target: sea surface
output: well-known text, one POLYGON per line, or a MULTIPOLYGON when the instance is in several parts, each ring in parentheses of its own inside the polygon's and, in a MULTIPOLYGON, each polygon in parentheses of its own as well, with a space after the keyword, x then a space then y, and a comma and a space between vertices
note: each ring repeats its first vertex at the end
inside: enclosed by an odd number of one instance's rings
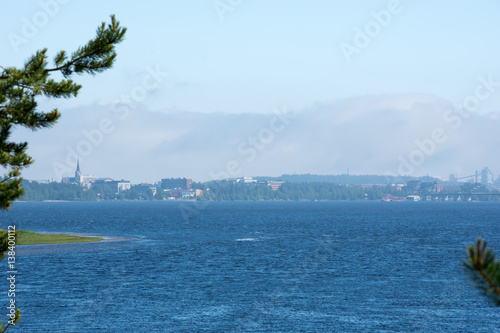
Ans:
MULTIPOLYGON (((500 203, 494 202, 212 202, 208 203, 166 202, 62 202, 30 203, 18 202, 10 212, 0 212, 0 227, 5 229, 8 225, 39 232, 64 232, 109 237, 106 242, 81 244, 20 246, 16 250, 16 305, 22 309, 22 321, 8 332, 189 332, 500 332, 500 307, 495 307, 476 289, 464 270, 461 260, 465 258, 465 247, 480 235, 500 254, 500 203)), ((5 324, 8 304, 7 260, 0 262, 0 313, 5 324)))

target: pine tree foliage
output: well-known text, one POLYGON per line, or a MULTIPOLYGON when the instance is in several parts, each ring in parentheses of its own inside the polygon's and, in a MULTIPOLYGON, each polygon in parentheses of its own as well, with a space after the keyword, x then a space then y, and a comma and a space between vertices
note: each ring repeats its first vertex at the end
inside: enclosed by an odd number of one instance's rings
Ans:
POLYGON ((104 22, 97 30, 96 37, 70 55, 63 51, 58 52, 53 60, 54 66, 49 68, 47 49, 39 50, 36 54, 29 58, 21 68, 9 67, 0 67, 0 165, 5 173, 0 179, 0 209, 6 209, 11 206, 11 201, 20 197, 22 193, 20 171, 32 163, 32 159, 27 153, 27 142, 16 143, 8 141, 14 126, 21 126, 34 130, 48 128, 54 125, 60 116, 59 110, 55 109, 49 112, 37 111, 37 97, 42 96, 53 98, 65 98, 76 97, 82 87, 69 78, 74 74, 89 74, 94 75, 112 67, 116 57, 115 46, 124 40, 126 28, 121 27, 112 14, 111 21, 107 26, 104 22), (55 73, 59 73, 63 76, 61 80, 55 80, 49 76, 55 73))
POLYGON ((500 265, 498 260, 491 249, 486 249, 487 243, 480 238, 478 238, 476 245, 470 244, 466 250, 468 259, 463 261, 465 266, 467 267, 474 281, 480 290, 488 296, 498 305, 500 305, 500 265))

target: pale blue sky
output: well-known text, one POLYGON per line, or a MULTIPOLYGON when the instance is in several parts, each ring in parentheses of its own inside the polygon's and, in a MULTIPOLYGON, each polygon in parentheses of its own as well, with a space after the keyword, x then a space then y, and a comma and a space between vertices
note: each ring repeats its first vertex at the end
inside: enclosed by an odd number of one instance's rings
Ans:
POLYGON ((447 138, 414 169, 414 175, 432 174, 447 177, 450 173, 469 174, 488 165, 496 175, 500 172, 500 158, 494 152, 500 143, 492 134, 500 121, 500 33, 500 2, 493 0, 474 1, 386 0, 345 1, 235 0, 98 1, 63 0, 0 1, 5 14, 0 22, 0 66, 20 65, 36 50, 47 47, 52 58, 61 49, 72 51, 94 36, 96 27, 113 13, 128 30, 125 41, 117 47, 118 59, 113 69, 94 77, 73 77, 83 87, 77 99, 41 101, 40 108, 59 107, 63 117, 53 129, 31 133, 16 130, 14 140, 28 140, 36 163, 23 173, 27 179, 60 179, 61 175, 70 176, 74 166, 71 153, 89 142, 88 133, 94 131, 105 117, 113 120, 113 130, 92 144, 90 152, 80 155, 84 172, 102 176, 152 182, 167 177, 188 177, 197 180, 210 180, 210 174, 224 171, 228 162, 237 161, 241 167, 238 175, 279 175, 283 173, 342 173, 349 167, 352 173, 398 174, 402 159, 410 159, 419 148, 418 142, 429 139, 434 128, 444 128, 447 138), (251 162, 237 150, 268 127, 276 107, 303 113, 269 142, 251 162), (476 116, 444 121, 449 103, 456 104, 477 93, 480 77, 488 79, 494 83, 479 88, 482 98, 476 116), (116 102, 142 89, 150 72, 157 69, 162 73, 160 85, 146 92, 139 104, 132 103, 130 117, 111 112, 116 102), (360 44, 357 30, 376 29, 366 46, 360 44), (347 44, 359 47, 348 62, 340 48, 347 44), (374 15, 393 12, 387 25, 376 23, 374 15), (217 4, 234 4, 221 18, 215 8, 217 4), (55 169, 54 164, 66 166, 63 173, 55 169), (32 24, 37 25, 36 31, 28 31, 32 24))
MULTIPOLYGON (((114 69, 96 78, 75 78, 85 86, 78 99, 68 101, 67 106, 111 103, 139 83, 145 74, 145 66, 158 67, 170 74, 157 90, 143 101, 151 109, 171 109, 204 112, 220 111, 233 113, 246 112, 266 113, 279 104, 299 110, 316 102, 328 102, 358 95, 404 93, 429 93, 458 103, 474 89, 478 76, 492 74, 500 79, 500 49, 498 40, 500 3, 496 1, 422 1, 400 0, 401 13, 392 16, 391 22, 348 64, 338 46, 343 42, 353 43, 356 26, 363 29, 373 18, 370 13, 386 9, 391 1, 337 1, 243 0, 220 19, 215 9, 213 0, 153 1, 66 1, 38 32, 16 48, 9 40, 14 33, 22 37, 23 17, 33 22, 33 16, 43 11, 41 3, 52 3, 57 0, 36 1, 3 1, 3 7, 8 14, 0 21, 2 51, 0 61, 2 65, 20 64, 36 49, 47 47, 52 55, 59 49, 73 50, 94 35, 95 28, 113 12, 128 30, 127 39, 118 49, 118 60, 114 69)), ((500 98, 498 93, 485 105, 492 109, 499 109, 500 98)))

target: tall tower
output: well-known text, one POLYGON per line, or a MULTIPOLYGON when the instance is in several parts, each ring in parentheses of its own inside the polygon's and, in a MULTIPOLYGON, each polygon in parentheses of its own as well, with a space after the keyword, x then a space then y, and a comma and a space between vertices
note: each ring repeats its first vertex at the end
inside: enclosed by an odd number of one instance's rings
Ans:
POLYGON ((485 166, 481 172, 481 184, 483 185, 487 185, 488 183, 488 176, 489 176, 488 172, 488 168, 486 167, 485 166))
POLYGON ((79 184, 82 184, 82 180, 80 168, 79 159, 78 159, 77 163, 77 167, 75 173, 75 182, 79 184))

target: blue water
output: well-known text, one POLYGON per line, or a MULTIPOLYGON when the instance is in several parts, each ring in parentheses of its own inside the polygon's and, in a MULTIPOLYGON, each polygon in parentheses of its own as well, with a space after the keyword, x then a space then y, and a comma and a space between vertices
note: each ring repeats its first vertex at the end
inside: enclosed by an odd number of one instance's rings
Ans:
MULTIPOLYGON (((494 306, 476 290, 462 268, 466 245, 482 235, 500 254, 500 203, 465 202, 220 202, 204 203, 155 202, 98 202, 92 203, 16 203, 12 211, 0 214, 0 227, 15 224, 18 229, 47 232, 67 232, 116 237, 109 241, 91 244, 45 245, 17 247, 16 304, 22 308, 22 320, 11 332, 452 332, 500 332, 500 308, 494 306)), ((5 321, 8 283, 1 278, 0 289, 0 313, 5 321)), ((0 276, 8 276, 5 259, 1 262, 0 276)))

